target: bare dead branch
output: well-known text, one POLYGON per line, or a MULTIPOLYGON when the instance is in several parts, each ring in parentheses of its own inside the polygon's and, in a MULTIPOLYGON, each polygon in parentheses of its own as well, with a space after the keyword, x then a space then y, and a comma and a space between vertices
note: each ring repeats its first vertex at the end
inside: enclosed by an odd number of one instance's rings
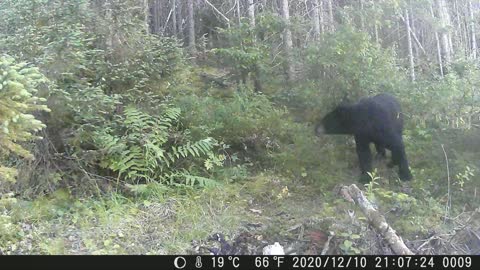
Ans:
POLYGON ((386 222, 385 217, 378 212, 373 205, 365 196, 361 190, 354 184, 353 184, 345 188, 347 188, 351 198, 353 198, 354 202, 358 205, 367 218, 369 222, 380 234, 386 241, 389 245, 393 252, 398 255, 412 255, 414 254, 404 243, 402 239, 398 236, 393 228, 386 222))

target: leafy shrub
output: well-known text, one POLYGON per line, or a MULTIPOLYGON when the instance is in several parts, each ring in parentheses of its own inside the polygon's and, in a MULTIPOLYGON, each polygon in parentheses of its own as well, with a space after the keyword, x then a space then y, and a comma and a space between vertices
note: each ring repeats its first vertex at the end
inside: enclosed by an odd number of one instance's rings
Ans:
POLYGON ((397 92, 398 82, 404 78, 403 74, 396 67, 395 60, 391 51, 383 49, 372 42, 367 34, 361 32, 355 31, 352 26, 345 25, 333 33, 325 36, 325 40, 319 45, 314 45, 309 48, 306 53, 307 69, 308 78, 313 79, 318 79, 322 84, 321 92, 326 96, 334 97, 338 100, 347 94, 355 99, 371 94, 385 91, 392 92, 397 92))
POLYGON ((480 124, 477 119, 480 114, 479 98, 480 76, 480 70, 472 63, 463 61, 459 61, 454 63, 451 71, 442 79, 423 80, 417 83, 414 88, 404 92, 403 96, 410 106, 407 109, 411 116, 412 122, 422 128, 438 128, 469 129, 480 124))
POLYGON ((207 96, 202 97, 193 95, 189 96, 178 97, 176 101, 178 105, 185 113, 185 123, 189 128, 193 137, 197 138, 204 134, 218 139, 231 147, 229 151, 231 154, 240 152, 245 156, 259 160, 266 158, 267 153, 277 148, 278 144, 278 140, 285 136, 284 124, 289 121, 285 110, 276 106, 265 95, 258 93, 254 93, 247 89, 234 93, 232 97, 223 99, 207 96))
MULTIPOLYGON (((45 170, 46 175, 70 175, 75 178, 74 167, 66 168, 66 164, 80 156, 85 158, 84 145, 92 143, 92 134, 101 130, 116 138, 122 138, 125 134, 112 120, 123 108, 128 106, 152 108, 161 102, 169 89, 176 81, 175 75, 183 66, 183 55, 178 43, 173 39, 147 35, 143 30, 144 23, 143 14, 133 7, 136 3, 129 1, 110 1, 111 6, 107 12, 101 12, 107 9, 102 1, 94 3, 88 0, 70 1, 7 0, 0 2, 0 50, 5 51, 22 60, 35 63, 45 75, 60 91, 48 92, 48 103, 53 112, 44 121, 47 125, 47 139, 42 142, 49 151, 43 151, 54 153, 60 148, 50 149, 51 145, 62 145, 60 152, 64 151, 68 159, 61 160, 58 154, 54 161, 51 156, 44 159, 53 170, 45 170), (54 171, 60 168, 66 170, 58 174, 54 171), (52 162, 62 163, 62 166, 51 165, 52 162)), ((44 172, 41 168, 34 168, 30 177, 36 181, 26 181, 38 184, 38 179, 51 179, 37 175, 44 172)), ((140 142, 131 142, 130 147, 140 142)), ((102 174, 93 170, 91 173, 102 174)))
POLYGON ((284 25, 279 17, 273 14, 267 13, 261 13, 256 19, 256 24, 253 29, 247 21, 241 25, 224 29, 220 29, 220 36, 229 41, 225 45, 211 50, 215 58, 222 67, 226 67, 234 74, 237 79, 241 79, 245 82, 249 73, 253 74, 256 80, 263 82, 272 80, 274 72, 277 70, 270 68, 282 62, 282 58, 270 57, 271 53, 278 50, 278 43, 281 32, 284 28, 284 25))

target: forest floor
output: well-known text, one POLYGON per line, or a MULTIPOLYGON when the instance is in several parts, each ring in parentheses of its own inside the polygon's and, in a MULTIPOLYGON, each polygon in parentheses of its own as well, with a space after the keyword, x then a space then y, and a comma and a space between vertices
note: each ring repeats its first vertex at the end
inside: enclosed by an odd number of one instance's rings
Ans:
POLYGON ((474 132, 464 138, 454 134, 441 137, 422 137, 409 131, 405 136, 410 163, 416 179, 403 183, 398 180, 396 170, 387 168, 386 162, 375 160, 374 165, 377 169, 375 183, 366 187, 358 183, 358 165, 352 140, 339 138, 325 139, 325 143, 332 146, 318 155, 324 168, 310 168, 305 171, 306 178, 282 176, 272 170, 257 171, 214 187, 194 188, 183 186, 171 187, 156 183, 138 186, 130 193, 111 191, 89 197, 71 194, 71 189, 59 189, 51 194, 31 200, 18 199, 12 194, 2 194, 0 201, 0 254, 251 254, 261 254, 264 247, 278 242, 288 254, 392 254, 390 249, 369 224, 359 208, 339 195, 340 187, 352 184, 358 185, 413 252, 423 254, 480 254, 480 199, 477 193, 479 173, 475 171, 468 175, 468 166, 480 167, 478 159, 480 135, 474 132), (446 155, 449 160, 451 190, 447 194, 446 155))
MULTIPOLYGON (((8 229, 9 233, 3 236, 10 244, 0 252, 7 254, 255 254, 261 254, 264 247, 278 241, 288 254, 391 254, 390 249, 368 224, 358 208, 338 195, 338 187, 355 183, 355 167, 350 171, 338 173, 338 178, 346 181, 326 190, 321 183, 304 183, 298 180, 294 181, 273 174, 261 173, 244 180, 203 189, 173 188, 152 184, 142 196, 127 197, 114 192, 99 198, 76 198, 63 189, 49 196, 32 201, 22 201, 11 198, 3 201, 7 214, 2 215, 3 230, 8 229)), ((422 211, 413 211, 404 205, 379 205, 392 225, 410 248, 417 252, 431 254, 447 254, 480 252, 480 238, 475 238, 480 229, 480 212, 466 211, 455 218, 455 224, 445 227, 436 211, 425 201, 414 204, 422 211), (468 245, 468 250, 456 248, 462 245, 468 245), (462 223, 464 228, 458 229, 462 223)), ((408 184, 403 185, 392 183, 389 188, 396 189, 398 193, 387 193, 402 199, 401 190, 409 192, 408 184)), ((393 174, 385 166, 379 165, 379 174, 393 174)), ((370 195, 383 189, 371 187, 370 195)), ((389 184, 380 179, 381 184, 389 184)))

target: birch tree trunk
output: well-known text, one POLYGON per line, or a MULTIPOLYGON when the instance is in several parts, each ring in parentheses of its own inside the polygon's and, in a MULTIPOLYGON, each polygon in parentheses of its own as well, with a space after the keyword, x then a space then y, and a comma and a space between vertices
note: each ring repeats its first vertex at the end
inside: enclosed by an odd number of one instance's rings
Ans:
POLYGON ((177 37, 178 28, 177 25, 177 16, 176 12, 177 12, 176 4, 176 0, 172 0, 172 17, 173 35, 175 37, 177 37))
POLYGON ((415 81, 414 59, 413 53, 412 42, 411 34, 410 21, 408 7, 405 10, 405 22, 407 34, 407 42, 408 50, 409 64, 410 74, 410 78, 412 82, 415 81))
POLYGON ((332 0, 327 0, 328 7, 329 23, 329 31, 332 32, 334 31, 334 26, 333 11, 333 7, 332 0))
MULTIPOLYGON (((376 43, 379 43, 379 37, 377 21, 376 15, 375 14, 374 23, 374 34, 376 43)), ((376 10, 375 1, 375 0, 372 1, 373 7, 373 9, 376 10)))
POLYGON ((250 27, 253 28, 255 27, 255 5, 254 0, 248 0, 248 13, 249 17, 250 27))
POLYGON ((475 19, 473 11, 472 4, 471 0, 468 0, 468 7, 470 23, 471 41, 471 55, 473 59, 476 59, 477 57, 477 46, 476 42, 475 23, 475 19))
POLYGON ((295 77, 294 71, 292 55, 293 43, 292 38, 292 34, 290 28, 289 9, 289 5, 288 0, 282 0, 281 3, 281 7, 282 17, 284 21, 286 26, 283 32, 283 43, 286 56, 286 60, 287 78, 288 82, 292 82, 294 79, 294 75, 295 77))
POLYGON ((363 0, 360 0, 360 11, 361 9, 360 18, 360 29, 363 31, 365 31, 364 14, 363 16, 364 7, 364 3, 363 0))
MULTIPOLYGON (((251 31, 252 35, 252 39, 255 47, 256 44, 256 38, 254 30, 255 26, 255 5, 254 0, 248 0, 248 13, 251 31)), ((253 67, 253 71, 251 75, 252 81, 253 79, 254 88, 256 92, 261 92, 262 90, 262 85, 260 77, 260 68, 258 63, 255 63, 253 67)))
POLYGON ((238 26, 241 26, 241 13, 240 0, 236 0, 235 2, 236 6, 236 10, 238 22, 238 26))
POLYGON ((323 6, 323 0, 317 0, 319 3, 319 7, 318 5, 319 11, 319 18, 320 30, 322 34, 325 33, 324 26, 324 18, 323 13, 324 15, 323 6))
POLYGON ((177 28, 177 37, 179 40, 183 40, 184 38, 183 20, 182 11, 182 7, 183 1, 178 1, 176 7, 177 28))
POLYGON ((187 11, 188 31, 188 44, 189 50, 192 54, 196 52, 195 33, 194 11, 194 0, 187 0, 187 11))
POLYGON ((105 4, 106 20, 108 23, 108 34, 106 40, 106 47, 107 51, 109 51, 113 49, 114 30, 113 28, 114 24, 113 19, 113 13, 111 0, 106 0, 105 4))
POLYGON ((417 37, 415 33, 416 33, 416 28, 414 16, 414 13, 412 9, 411 9, 407 12, 409 13, 410 25, 409 30, 411 37, 413 37, 417 43, 416 42, 417 46, 413 46, 413 44, 412 44, 414 55, 418 60, 419 56, 419 47, 420 41, 417 37))
MULTIPOLYGON (((434 34, 437 48, 437 58, 439 66, 440 72, 440 74, 442 78, 444 77, 443 64, 442 56, 441 47, 439 36, 437 31, 435 30, 434 34)), ((432 18, 435 18, 434 11, 432 6, 430 6, 430 11, 432 18)))
POLYGON ((451 61, 451 40, 448 27, 450 27, 450 18, 448 12, 446 0, 436 0, 438 11, 441 29, 440 35, 440 39, 442 48, 442 54, 444 62, 444 66, 448 66, 451 61))
POLYGON ((314 4, 313 11, 313 26, 314 30, 315 40, 318 40, 320 36, 320 25, 319 6, 319 0, 313 0, 313 6, 314 4))
POLYGON ((143 2, 144 20, 144 30, 146 34, 150 33, 150 17, 149 2, 148 0, 144 0, 143 2))

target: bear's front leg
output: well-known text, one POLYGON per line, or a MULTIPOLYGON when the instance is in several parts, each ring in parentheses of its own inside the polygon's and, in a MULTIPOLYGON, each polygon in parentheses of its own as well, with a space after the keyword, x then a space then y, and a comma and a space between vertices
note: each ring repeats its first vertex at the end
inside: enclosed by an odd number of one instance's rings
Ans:
POLYGON ((364 183, 368 183, 371 179, 371 177, 367 173, 372 171, 372 157, 369 145, 369 141, 364 138, 361 136, 355 136, 356 147, 356 151, 358 156, 361 172, 360 182, 364 183))
POLYGON ((399 178, 403 181, 408 181, 412 179, 413 177, 410 171, 406 154, 405 149, 401 135, 395 137, 395 139, 392 148, 392 159, 394 164, 399 166, 399 178))

